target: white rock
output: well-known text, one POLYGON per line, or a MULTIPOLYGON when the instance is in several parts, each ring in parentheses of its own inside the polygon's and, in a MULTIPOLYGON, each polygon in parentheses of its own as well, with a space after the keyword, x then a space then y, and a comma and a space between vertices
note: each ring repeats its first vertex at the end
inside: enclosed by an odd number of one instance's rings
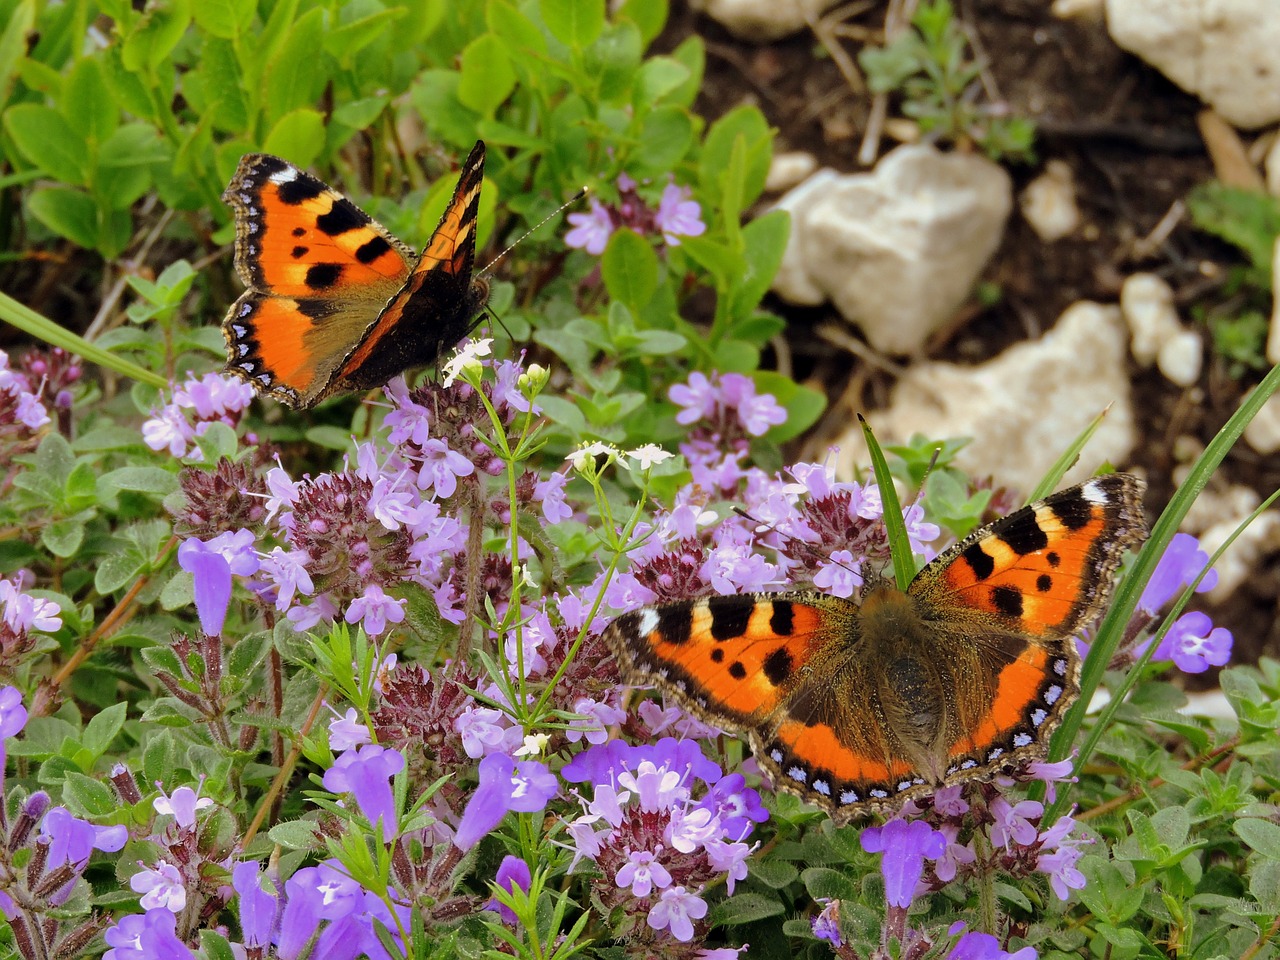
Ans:
POLYGON ((824 290, 814 283, 798 236, 808 208, 829 194, 841 177, 836 171, 824 167, 787 193, 775 204, 774 209, 786 210, 791 216, 791 228, 788 243, 772 287, 779 296, 791 303, 807 306, 815 306, 824 303, 827 298, 824 290))
POLYGON ((1276 136, 1264 160, 1265 180, 1268 192, 1275 197, 1280 197, 1280 136, 1276 136))
POLYGON ((1105 0, 1054 0, 1051 10, 1052 15, 1063 20, 1080 18, 1099 19, 1103 17, 1105 0))
MULTIPOLYGON (((1038 340, 1019 344, 977 368, 941 362, 915 363, 893 389, 889 407, 867 415, 881 443, 901 443, 920 432, 932 439, 969 436, 975 440, 958 453, 955 465, 975 477, 991 475, 1000 483, 1030 492, 1065 449, 1107 404, 1114 404, 1065 482, 1085 479, 1100 462, 1125 463, 1136 440, 1126 368, 1126 330, 1117 307, 1079 301, 1067 309, 1052 330, 1038 340)), ((838 473, 846 478, 867 461, 860 429, 855 428, 839 440, 838 473)))
POLYGON ((1268 455, 1280 450, 1280 392, 1271 396, 1245 428, 1243 436, 1246 442, 1258 453, 1268 455))
POLYGON ((933 331, 945 324, 970 291, 981 270, 999 244, 1012 203, 1012 183, 1003 168, 980 156, 941 153, 928 144, 901 146, 884 157, 870 174, 839 175, 821 170, 777 204, 793 213, 791 237, 774 290, 785 299, 810 306, 829 298, 845 318, 861 327, 871 345, 881 352, 903 354, 917 351, 933 331))
POLYGON ((1117 44, 1147 61, 1184 89, 1201 97, 1234 126, 1254 129, 1280 120, 1280 59, 1275 55, 1280 48, 1280 17, 1275 0, 1106 0, 1108 30, 1117 44))
POLYGON ((1223 489, 1211 484, 1198 495, 1180 524, 1181 531, 1197 535, 1213 526, 1229 521, 1235 523, 1247 516, 1260 504, 1261 498, 1253 488, 1242 484, 1233 484, 1223 489))
POLYGON ((774 154, 765 184, 766 191, 777 192, 793 188, 813 174, 817 168, 817 160, 812 154, 802 151, 792 151, 774 154))
MULTIPOLYGON (((1268 510, 1255 519, 1239 536, 1214 564, 1219 576, 1218 582, 1208 594, 1213 603, 1223 603, 1247 577, 1254 576, 1265 556, 1280 549, 1280 511, 1268 510)), ((1211 555, 1220 547, 1245 518, 1246 514, 1220 522, 1199 534, 1201 548, 1211 555)))
POLYGON ((1138 273, 1130 276, 1123 283, 1120 296, 1120 307, 1131 333, 1131 353, 1141 366, 1148 367, 1155 363, 1160 371, 1173 383, 1187 388, 1199 379, 1203 358, 1203 344, 1200 334, 1182 326, 1175 307, 1173 290, 1163 279, 1154 274, 1138 273))
POLYGON ((1072 170, 1068 164, 1058 159, 1047 162, 1045 171, 1026 186, 1020 198, 1020 206, 1023 217, 1044 242, 1053 242, 1072 234, 1079 225, 1081 217, 1076 201, 1076 192, 1072 170))
POLYGON ((741 39, 751 42, 762 43, 784 37, 806 28, 809 21, 816 19, 839 0, 691 0, 690 5, 695 11, 702 12, 719 22, 730 32, 741 39))
POLYGON ((1183 329, 1178 331, 1161 345, 1156 362, 1157 367, 1165 377, 1178 386, 1189 387, 1199 380, 1203 359, 1203 340, 1198 332, 1187 329, 1183 329))
POLYGON ((1273 246, 1273 259, 1272 263, 1273 277, 1273 306, 1266 349, 1266 356, 1269 362, 1273 364, 1280 363, 1280 237, 1273 246))

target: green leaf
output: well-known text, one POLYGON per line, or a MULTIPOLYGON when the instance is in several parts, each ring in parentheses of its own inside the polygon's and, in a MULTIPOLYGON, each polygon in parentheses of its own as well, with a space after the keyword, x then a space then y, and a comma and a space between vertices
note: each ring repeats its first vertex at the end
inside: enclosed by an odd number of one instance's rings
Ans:
POLYGON ((178 44, 191 21, 191 0, 168 0, 166 4, 149 6, 124 39, 122 54, 124 65, 133 72, 153 75, 178 44))
POLYGON ((113 133, 119 121, 119 108, 110 94, 101 62, 97 57, 85 57, 77 62, 67 77, 60 103, 67 124, 87 146, 89 155, 113 133))
POLYGON ((101 756, 107 752, 115 738, 123 728, 127 716, 128 704, 121 702, 107 707, 94 714, 86 725, 80 740, 81 744, 97 756, 101 756))
POLYGON ((208 960, 235 960, 235 954, 228 940, 224 936, 212 929, 203 928, 198 931, 200 940, 201 953, 208 960))
POLYGON ((117 798, 107 786, 97 780, 74 771, 69 771, 64 779, 62 798, 72 813, 84 818, 95 818, 104 817, 117 812, 119 805, 117 798))
POLYGON ((326 73, 326 58, 321 54, 324 31, 324 9, 314 7, 291 24, 278 52, 270 59, 263 79, 269 118, 274 123, 292 110, 313 105, 324 85, 326 73))
POLYGON ((119 468, 102 475, 97 479, 97 489, 100 498, 107 499, 114 496, 118 491, 127 490, 155 495, 163 497, 175 492, 181 487, 177 475, 170 471, 160 467, 139 466, 119 468))
POLYGON ((712 197, 724 197, 729 186, 725 181, 733 167, 731 161, 736 142, 744 153, 745 164, 741 171, 742 183, 731 185, 743 208, 750 205, 762 192, 772 158, 772 133, 764 116, 759 109, 752 106, 743 106, 730 111, 713 124, 707 134, 699 163, 700 179, 704 190, 712 197))
POLYGON ((771 285, 781 264, 790 233, 790 216, 786 211, 770 211, 745 225, 742 231, 744 246, 743 253, 745 269, 733 287, 730 314, 737 319, 751 317, 771 285))
POLYGON ((849 900, 858 900, 860 892, 856 883, 844 872, 825 867, 812 867, 802 871, 802 879, 806 889, 814 900, 819 898, 849 900))
POLYGON ((660 56, 649 59, 643 63, 640 69, 635 88, 635 106, 644 108, 659 103, 664 97, 689 79, 691 72, 685 65, 669 57, 660 56))
POLYGON ((110 595, 135 580, 149 564, 149 559, 141 554, 134 545, 121 547, 103 556, 98 563, 94 578, 95 589, 104 596, 110 595))
POLYGON ((497 107, 505 101, 515 87, 517 80, 516 73, 512 65, 513 53, 499 37, 493 34, 484 34, 468 45, 463 51, 461 57, 461 74, 457 94, 463 104, 485 117, 492 116, 497 107))
MULTIPOLYGON (((88 149, 83 139, 58 111, 44 105, 25 103, 11 107, 4 113, 3 120, 5 128, 21 156, 54 179, 70 185, 85 185, 90 164, 88 149)), ((92 248, 93 242, 80 245, 92 248)))
POLYGON ((214 37, 229 40, 237 39, 249 29, 253 22, 256 11, 256 4, 251 0, 199 0, 193 10, 196 23, 203 31, 214 37))
POLYGON ((791 862, 776 860, 758 860, 753 858, 748 861, 748 872, 751 877, 774 889, 781 889, 796 881, 800 874, 799 869, 791 862))
POLYGON ((683 160, 693 144, 695 136, 694 121, 683 108, 675 106, 661 106, 652 110, 644 117, 640 137, 642 147, 633 156, 632 169, 636 176, 660 177, 665 175, 683 160))
MULTIPOLYGON (((396 22, 407 17, 407 12, 403 7, 392 7, 381 9, 345 22, 325 32, 325 50, 345 67, 352 65, 360 52, 383 36, 397 31, 396 22)), ((356 4, 348 4, 347 8, 355 8, 356 4)))
POLYGON ((94 196, 112 210, 125 211, 153 187, 151 165, 168 163, 172 157, 169 143, 148 123, 131 123, 119 127, 103 144, 99 152, 99 161, 93 184, 94 196))
POLYGON ((648 47, 661 33, 669 15, 669 0, 627 0, 616 10, 615 19, 628 19, 637 26, 641 33, 643 44, 648 47))
POLYGON ((28 210, 35 218, 56 234, 86 249, 96 249, 98 241, 97 207, 92 197, 80 190, 67 187, 37 188, 27 199, 28 210))
POLYGON ((18 4, 8 10, 8 20, 0 37, 0 106, 6 104, 12 92, 17 75, 18 66, 23 60, 26 54, 28 37, 35 24, 36 12, 36 0, 19 0, 18 4))
POLYGON ((615 231, 610 238, 601 260, 601 274, 610 296, 638 312, 653 295, 658 285, 658 266, 657 257, 650 243, 629 229, 624 228, 615 231))
POLYGON ((186 571, 179 570, 173 574, 160 593, 159 600, 162 609, 168 611, 183 609, 191 606, 194 602, 194 583, 192 574, 186 571))
POLYGON ((324 116, 313 108, 305 107, 290 111, 278 120, 265 140, 263 151, 285 157, 304 169, 313 164, 323 151, 325 140, 324 116))
POLYGON ((1262 192, 1227 186, 1217 181, 1197 186, 1187 197, 1188 209, 1196 226, 1221 238, 1241 249, 1252 262, 1257 279, 1270 289, 1272 252, 1277 238, 1280 234, 1280 201, 1262 192))
POLYGON ((287 849, 308 851, 317 849, 321 846, 316 834, 318 828, 316 823, 308 821, 290 821, 273 826, 268 833, 269 839, 287 849))
POLYGON ((1259 818, 1250 817, 1237 819, 1232 825, 1233 831, 1255 851, 1271 860, 1280 860, 1280 825, 1259 818))
POLYGON ((256 672, 257 665, 264 659, 271 648, 271 634, 266 631, 258 631, 239 638, 231 649, 228 659, 228 675, 237 678, 248 678, 256 672))
POLYGON ((711 912, 710 921, 713 925, 737 925, 761 920, 784 913, 787 908, 775 898, 750 891, 738 893, 730 899, 718 902, 711 912))
POLYGON ((85 532, 84 523, 73 519, 54 520, 41 530, 41 543, 55 556, 65 559, 75 555, 83 542, 85 532))
POLYGON ((603 31, 605 19, 605 0, 539 0, 543 20, 551 34, 563 44, 580 51, 595 41, 603 31))

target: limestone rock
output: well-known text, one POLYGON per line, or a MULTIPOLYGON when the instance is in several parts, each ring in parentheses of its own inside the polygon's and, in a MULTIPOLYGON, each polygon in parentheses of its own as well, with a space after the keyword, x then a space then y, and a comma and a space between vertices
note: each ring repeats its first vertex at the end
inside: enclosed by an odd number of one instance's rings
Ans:
POLYGON ((1247 444, 1260 454, 1268 455, 1280 450, 1280 393, 1271 396, 1245 428, 1243 436, 1247 444))
POLYGON ((1280 238, 1273 247, 1273 259, 1272 263, 1273 277, 1273 305, 1266 348, 1266 356, 1268 361, 1273 364, 1280 363, 1280 238))
MULTIPOLYGON (((991 475, 999 483, 1030 492, 1065 449, 1106 405, 1113 404, 1078 464, 1069 471, 1064 484, 1085 479, 1102 461, 1124 464, 1136 440, 1126 363, 1126 330, 1117 307, 1079 301, 1066 310, 1054 328, 1038 340, 1021 343, 977 368, 939 362, 914 364, 894 388, 888 408, 867 415, 881 444, 906 442, 914 432, 932 438, 971 437, 975 440, 957 454, 956 465, 974 477, 991 475)), ((850 477, 854 466, 867 464, 860 429, 856 428, 840 439, 839 474, 850 477)))
POLYGON ((691 0, 690 6, 717 21, 738 38, 751 42, 762 43, 781 38, 805 29, 810 20, 816 20, 838 0, 691 0))
POLYGON ((1052 242, 1067 237, 1079 227, 1081 216, 1076 201, 1076 192, 1073 174, 1069 165, 1059 160, 1052 160, 1047 163, 1044 172, 1027 185, 1020 198, 1020 208, 1024 218, 1043 241, 1052 242))
POLYGON ((788 151, 774 154, 765 184, 766 191, 777 192, 793 188, 812 175, 817 168, 817 160, 812 154, 802 151, 788 151))
POLYGON ((983 157, 942 153, 929 145, 906 145, 888 153, 871 173, 844 175, 822 170, 783 198, 777 206, 793 213, 792 232, 774 291, 791 302, 813 305, 829 298, 844 317, 861 328, 874 349, 902 355, 917 351, 932 332, 943 326, 970 291, 982 269, 999 244, 1012 204, 1012 184, 1005 170, 983 157))
POLYGON ((1149 368, 1154 362, 1167 379, 1180 386, 1187 387, 1198 381, 1203 360, 1203 343, 1199 333, 1183 327, 1175 308, 1173 291, 1165 281, 1155 274, 1139 273, 1130 276, 1123 283, 1120 296, 1121 311, 1131 331, 1131 353, 1140 365, 1149 368))
POLYGON ((1274 0, 1106 0, 1108 30, 1117 44, 1149 62, 1181 87, 1203 99, 1234 125, 1252 130, 1280 120, 1280 63, 1275 56, 1280 47, 1280 17, 1274 0))

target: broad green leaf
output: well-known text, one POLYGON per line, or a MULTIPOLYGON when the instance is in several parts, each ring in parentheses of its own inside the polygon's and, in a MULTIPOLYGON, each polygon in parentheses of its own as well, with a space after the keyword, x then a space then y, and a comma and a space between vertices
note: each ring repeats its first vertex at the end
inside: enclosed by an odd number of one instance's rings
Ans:
POLYGON ((27 199, 27 207, 32 215, 54 233, 90 250, 97 246, 98 236, 97 208, 92 198, 80 190, 67 187, 51 187, 36 189, 27 199))
POLYGON ((632 103, 631 91, 643 58, 643 42, 638 28, 631 21, 622 21, 608 28, 583 54, 584 71, 596 81, 596 95, 602 103, 620 105, 632 103))
POLYGON ((540 8, 544 23, 555 38, 567 46, 580 51, 595 41, 603 31, 605 19, 605 0, 540 0, 540 8))
POLYGON ((81 817, 96 818, 108 816, 118 811, 119 803, 116 797, 106 785, 95 779, 70 770, 66 775, 63 785, 62 799, 72 813, 81 817))
POLYGON ((163 5, 148 6, 134 29, 130 30, 124 40, 122 48, 123 63, 132 72, 156 76, 158 68, 178 44, 191 21, 191 0, 171 0, 163 5))
POLYGON ((640 144, 633 156, 633 170, 636 176, 664 177, 685 158, 693 144, 695 137, 694 121, 684 109, 673 106, 663 106, 649 112, 644 118, 640 138, 640 144))
POLYGON ((54 555, 65 559, 75 555, 83 542, 85 531, 84 525, 80 520, 64 519, 50 522, 41 529, 41 543, 54 555))
POLYGON ((461 76, 457 92, 462 103, 483 116, 491 116, 499 105, 503 103, 515 88, 517 77, 512 65, 513 53, 500 38, 492 34, 485 34, 472 42, 463 50, 461 58, 461 76))
POLYGON ((658 56, 648 59, 641 66, 634 93, 636 106, 646 108, 657 103, 670 92, 689 79, 691 71, 685 65, 669 57, 658 56))
POLYGON ((601 272, 606 287, 613 298, 632 308, 635 313, 652 297, 658 285, 658 264, 656 255, 650 243, 629 229, 624 228, 615 231, 609 240, 601 260, 601 272))
POLYGON ((95 196, 113 210, 125 211, 153 186, 151 165, 166 162, 171 158, 171 145, 148 123, 129 123, 118 128, 102 146, 93 188, 95 196))
POLYGON ((750 317, 769 289, 782 261, 790 231, 790 215, 784 211, 772 211, 745 224, 742 232, 744 244, 743 255, 745 269, 734 286, 730 311, 734 318, 750 317))
POLYGON ((118 545, 116 549, 101 558, 96 567, 94 581, 95 589, 104 596, 110 595, 134 582, 141 573, 149 564, 149 558, 145 557, 134 545, 118 545))
POLYGON ((80 739, 82 745, 98 756, 105 754, 118 733, 122 729, 127 716, 128 704, 121 702, 112 705, 94 714, 86 725, 80 739))
POLYGON ((324 31, 324 9, 314 8, 304 14, 290 26, 281 47, 269 63, 264 79, 268 118, 274 123, 291 111, 301 107, 313 107, 325 82, 326 74, 326 58, 321 54, 324 31))
POLYGON ((398 33, 400 21, 406 17, 407 10, 399 7, 389 7, 341 24, 325 33, 325 50, 345 67, 349 67, 359 53, 372 43, 388 32, 398 33))
POLYGON ((9 11, 8 21, 0 35, 0 108, 6 104, 12 91, 18 68, 26 53, 28 37, 35 23, 36 7, 36 0, 19 0, 16 6, 9 11))
POLYGON ((99 496, 104 499, 112 496, 120 490, 130 490, 163 497, 179 490, 179 482, 175 473, 160 467, 136 466, 116 469, 100 476, 97 481, 99 496))
POLYGON ((1233 831, 1255 851, 1271 860, 1280 860, 1280 825, 1258 818, 1238 818, 1232 825, 1233 831))
POLYGON ((729 926, 754 922, 778 915, 786 911, 786 907, 777 898, 750 891, 738 893, 731 898, 718 902, 712 910, 710 919, 713 924, 729 926))
POLYGON ((614 16, 618 19, 627 19, 634 23, 640 31, 644 45, 648 46, 661 32, 667 20, 669 9, 669 0, 626 0, 617 10, 614 16))
MULTIPOLYGON (((4 114, 3 120, 5 128, 22 156, 54 179, 70 185, 85 185, 90 163, 89 154, 84 140, 58 111, 40 104, 25 103, 9 108, 4 114)), ((94 246, 91 242, 80 244, 87 247, 94 246)))
POLYGON ((113 133, 119 121, 119 107, 110 95, 101 61, 96 57, 85 57, 77 62, 67 77, 61 101, 62 112, 69 126, 86 145, 90 155, 113 133))
POLYGON ((199 0, 194 7, 195 20, 202 30, 214 37, 229 40, 237 39, 251 27, 256 11, 255 0, 199 0))
POLYGON ((304 168, 312 165, 323 151, 325 139, 324 117, 320 112, 311 108, 299 108, 286 114, 279 119, 268 135, 263 146, 264 151, 284 157, 304 168))
POLYGON ((239 638, 231 649, 227 659, 228 673, 231 677, 244 678, 253 675, 257 666, 271 649, 271 634, 266 631, 258 631, 239 638))
POLYGON ((735 109, 718 119, 711 127, 704 142, 700 165, 700 180, 705 191, 709 191, 711 196, 723 195, 729 187, 723 181, 730 168, 736 142, 740 142, 738 149, 744 150, 745 164, 742 173, 742 182, 735 187, 743 207, 752 204, 763 190, 764 184, 772 158, 772 133, 764 116, 755 106, 744 106, 735 109))

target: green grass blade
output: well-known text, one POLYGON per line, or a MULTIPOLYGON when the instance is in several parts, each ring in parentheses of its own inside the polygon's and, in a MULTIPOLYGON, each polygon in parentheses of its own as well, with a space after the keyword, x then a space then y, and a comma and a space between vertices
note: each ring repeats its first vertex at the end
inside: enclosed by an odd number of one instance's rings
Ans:
POLYGON ((901 507, 886 458, 867 421, 859 414, 858 418, 865 436, 872 463, 873 472, 879 488, 883 509, 883 519, 894 570, 895 580, 900 590, 905 591, 915 575, 915 564, 901 507))

